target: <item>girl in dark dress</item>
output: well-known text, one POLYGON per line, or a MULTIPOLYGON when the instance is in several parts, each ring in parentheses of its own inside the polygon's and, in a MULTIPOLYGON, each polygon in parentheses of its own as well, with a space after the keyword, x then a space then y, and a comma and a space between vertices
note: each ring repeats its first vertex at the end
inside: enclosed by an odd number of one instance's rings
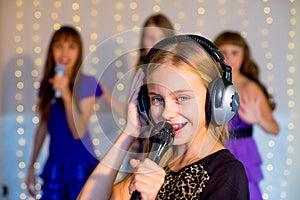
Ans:
POLYGON ((238 96, 232 84, 227 84, 230 80, 230 67, 224 64, 219 52, 209 40, 196 35, 179 35, 164 39, 158 43, 151 49, 145 62, 147 68, 138 70, 132 84, 132 93, 128 107, 128 118, 126 127, 90 176, 80 194, 78 199, 96 199, 100 200, 115 199, 130 199, 132 194, 138 191, 142 200, 163 199, 173 199, 247 200, 249 196, 247 177, 243 166, 224 146, 228 134, 225 123, 235 115, 239 107, 238 96), (143 100, 149 100, 149 111, 145 105, 146 113, 150 116, 149 121, 155 127, 162 122, 167 122, 174 128, 174 141, 171 146, 158 162, 147 158, 140 160, 133 159, 129 162, 135 170, 119 183, 115 184, 115 179, 128 149, 136 137, 140 137, 141 124, 140 116, 144 113, 138 110, 137 106, 142 107, 140 101, 143 94, 147 94, 143 100), (227 71, 222 73, 220 66, 227 71), (143 85, 144 80, 147 84, 143 85))

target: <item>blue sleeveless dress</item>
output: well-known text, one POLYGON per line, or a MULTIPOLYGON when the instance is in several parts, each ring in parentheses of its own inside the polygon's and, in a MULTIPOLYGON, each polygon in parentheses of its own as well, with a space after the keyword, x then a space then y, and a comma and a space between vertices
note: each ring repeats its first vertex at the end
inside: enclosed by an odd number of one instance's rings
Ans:
POLYGON ((242 120, 237 113, 228 123, 228 128, 230 135, 230 139, 225 143, 226 148, 230 150, 235 157, 242 162, 246 170, 246 173, 248 177, 249 184, 250 200, 258 200, 262 199, 262 195, 260 190, 259 183, 263 178, 263 174, 261 168, 262 161, 256 142, 252 136, 253 130, 253 125, 247 123, 242 120))
MULTIPOLYGON (((48 129, 50 136, 49 151, 49 155, 45 164, 41 177, 43 179, 42 192, 42 199, 49 199, 54 200, 58 199, 71 200, 76 199, 85 182, 98 163, 98 159, 94 153, 89 131, 86 133, 85 137, 80 140, 74 139, 68 125, 65 110, 61 100, 54 100, 51 106, 51 115, 48 124, 48 129)), ((79 98, 81 99, 92 96, 100 96, 103 92, 100 86, 94 77, 90 76, 82 75, 81 83, 79 89, 79 98)))

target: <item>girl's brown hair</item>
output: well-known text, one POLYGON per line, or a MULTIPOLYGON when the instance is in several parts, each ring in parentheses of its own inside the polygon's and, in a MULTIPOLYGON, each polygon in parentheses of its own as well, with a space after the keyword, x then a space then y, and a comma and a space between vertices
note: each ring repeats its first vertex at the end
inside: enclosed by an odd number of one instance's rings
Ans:
POLYGON ((136 65, 137 66, 138 66, 142 65, 144 61, 147 54, 147 50, 144 46, 143 41, 144 36, 145 28, 151 26, 149 25, 154 25, 160 28, 163 32, 165 37, 169 37, 175 35, 173 26, 169 19, 164 15, 159 13, 151 16, 146 20, 143 26, 142 35, 141 34, 139 53, 139 59, 136 65))
POLYGON ((54 32, 49 45, 47 55, 46 61, 44 67, 44 72, 39 93, 38 109, 41 115, 42 120, 48 119, 50 116, 50 111, 51 103, 54 97, 54 91, 51 84, 49 83, 49 79, 55 75, 55 63, 53 55, 53 48, 56 43, 62 41, 71 41, 78 45, 78 50, 79 50, 77 59, 73 67, 73 71, 70 77, 69 88, 73 94, 73 89, 75 81, 81 81, 75 78, 79 78, 81 77, 76 75, 80 74, 80 69, 83 59, 83 51, 82 40, 78 31, 76 31, 73 27, 67 26, 62 26, 61 28, 54 32))
POLYGON ((269 93, 268 92, 266 88, 261 82, 259 79, 259 70, 258 66, 253 60, 251 57, 251 52, 249 47, 246 41, 238 32, 230 31, 224 31, 216 37, 214 43, 218 46, 229 44, 238 46, 242 48, 244 53, 244 57, 243 62, 240 68, 240 72, 250 79, 258 84, 261 88, 268 99, 269 104, 272 110, 274 110, 276 106, 276 104, 273 99, 273 96, 269 93))

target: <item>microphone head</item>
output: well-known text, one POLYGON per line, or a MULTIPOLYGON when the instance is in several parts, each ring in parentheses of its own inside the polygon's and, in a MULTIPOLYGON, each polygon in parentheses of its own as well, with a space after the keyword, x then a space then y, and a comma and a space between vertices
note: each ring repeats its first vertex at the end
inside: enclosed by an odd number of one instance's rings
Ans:
POLYGON ((166 122, 158 122, 160 123, 156 124, 153 130, 149 139, 150 141, 150 143, 155 143, 167 145, 171 145, 173 143, 174 139, 174 129, 172 125, 170 123, 166 122))
POLYGON ((56 72, 54 73, 60 73, 58 72, 62 73, 61 72, 64 74, 66 70, 65 66, 61 64, 57 64, 55 67, 54 71, 56 72))

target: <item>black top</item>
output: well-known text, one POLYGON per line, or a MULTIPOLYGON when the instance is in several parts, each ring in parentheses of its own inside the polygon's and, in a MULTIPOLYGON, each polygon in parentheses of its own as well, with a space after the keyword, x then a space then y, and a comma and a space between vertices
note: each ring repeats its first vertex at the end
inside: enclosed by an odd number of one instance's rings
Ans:
POLYGON ((156 199, 169 199, 173 200, 186 199, 190 200, 194 199, 217 200, 248 200, 249 198, 248 181, 244 167, 241 162, 236 159, 227 149, 219 151, 200 160, 183 168, 177 172, 172 171, 167 167, 166 172, 167 172, 164 183, 158 194, 156 199))

